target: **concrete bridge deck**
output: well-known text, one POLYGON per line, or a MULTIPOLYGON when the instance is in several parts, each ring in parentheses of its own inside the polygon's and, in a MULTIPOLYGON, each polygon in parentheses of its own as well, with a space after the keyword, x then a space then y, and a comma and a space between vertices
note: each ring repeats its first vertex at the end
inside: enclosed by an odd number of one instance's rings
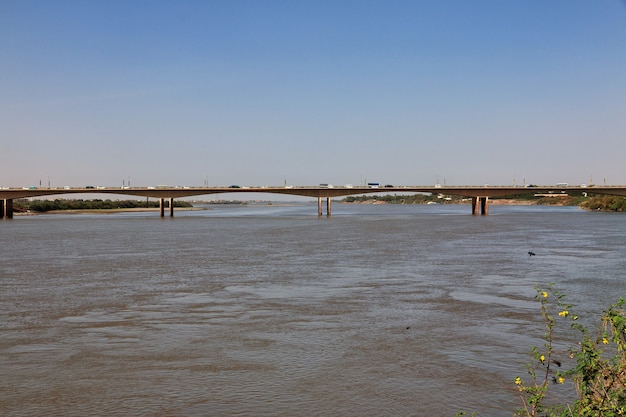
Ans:
POLYGON ((331 198, 343 197, 353 195, 389 193, 422 193, 452 195, 472 198, 472 214, 488 214, 488 197, 512 196, 530 193, 587 193, 626 196, 626 186, 486 186, 438 186, 386 186, 382 187, 322 186, 247 187, 120 187, 42 188, 33 187, 0 189, 0 199, 2 203, 0 210, 0 218, 13 218, 13 200, 18 199, 57 195, 92 194, 107 194, 137 196, 159 199, 161 216, 164 216, 165 199, 169 199, 170 216, 174 215, 173 199, 178 198, 217 194, 242 193, 264 193, 312 197, 318 199, 318 215, 322 215, 322 199, 326 198, 327 216, 331 213, 331 198))

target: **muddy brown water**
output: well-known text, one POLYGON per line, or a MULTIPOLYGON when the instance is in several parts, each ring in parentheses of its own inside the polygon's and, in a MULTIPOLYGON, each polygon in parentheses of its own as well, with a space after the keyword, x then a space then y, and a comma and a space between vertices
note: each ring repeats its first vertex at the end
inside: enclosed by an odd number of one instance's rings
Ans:
MULTIPOLYGON (((471 216, 467 206, 372 206, 334 204, 332 218, 316 217, 316 205, 212 207, 208 210, 176 213, 175 219, 159 218, 153 213, 125 213, 106 215, 50 215, 22 217, 0 222, 0 415, 13 416, 452 416, 460 410, 477 411, 480 416, 508 416, 520 405, 513 379, 524 375, 530 346, 543 344, 534 286, 555 282, 582 316, 598 315, 609 303, 626 294, 626 215, 586 212, 574 208, 522 207, 493 207, 489 216, 471 216)), ((558 388, 567 396, 567 384, 558 388)))

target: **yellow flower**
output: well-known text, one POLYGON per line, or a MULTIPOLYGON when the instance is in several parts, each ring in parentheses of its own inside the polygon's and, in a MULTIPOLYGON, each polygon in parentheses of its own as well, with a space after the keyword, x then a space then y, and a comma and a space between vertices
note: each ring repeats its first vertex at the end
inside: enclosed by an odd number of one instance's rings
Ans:
POLYGON ((608 338, 603 337, 602 342, 602 343, 606 345, 607 344, 610 342, 606 339, 608 338))
POLYGON ((516 377, 515 380, 515 384, 519 386, 522 384, 521 378, 520 377, 516 377))
POLYGON ((565 382, 565 378, 561 376, 559 376, 558 379, 558 383, 563 384, 565 382))
POLYGON ((545 361, 545 356, 543 355, 542 354, 539 358, 542 363, 545 361))
POLYGON ((567 317, 569 314, 570 313, 566 310, 560 312, 557 314, 561 317, 567 317))
POLYGON ((542 293, 541 291, 541 295, 545 298, 548 298, 548 293, 544 291, 542 293))

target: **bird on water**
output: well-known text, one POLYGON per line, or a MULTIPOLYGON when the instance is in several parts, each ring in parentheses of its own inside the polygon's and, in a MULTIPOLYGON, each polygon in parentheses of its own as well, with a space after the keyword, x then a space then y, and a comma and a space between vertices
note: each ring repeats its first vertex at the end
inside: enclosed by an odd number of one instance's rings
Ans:
POLYGON ((536 254, 534 252, 530 251, 528 251, 529 256, 535 256, 536 254))

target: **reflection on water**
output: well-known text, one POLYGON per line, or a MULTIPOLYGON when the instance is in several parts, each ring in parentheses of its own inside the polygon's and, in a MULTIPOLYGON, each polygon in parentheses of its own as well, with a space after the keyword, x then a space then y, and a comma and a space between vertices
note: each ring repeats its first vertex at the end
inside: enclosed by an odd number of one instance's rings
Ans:
POLYGON ((0 222, 0 372, 0 415, 122 415, 199 416, 214 415, 429 416, 476 410, 482 416, 510 415, 518 405, 513 379, 524 372, 530 344, 540 345, 542 332, 533 286, 555 281, 582 313, 597 313, 625 292, 626 222, 622 215, 590 213, 571 208, 494 207, 489 216, 471 216, 464 206, 366 206, 334 204, 332 219, 315 217, 315 205, 214 207, 202 212, 177 212, 175 219, 156 217, 154 213, 37 216, 0 222))

